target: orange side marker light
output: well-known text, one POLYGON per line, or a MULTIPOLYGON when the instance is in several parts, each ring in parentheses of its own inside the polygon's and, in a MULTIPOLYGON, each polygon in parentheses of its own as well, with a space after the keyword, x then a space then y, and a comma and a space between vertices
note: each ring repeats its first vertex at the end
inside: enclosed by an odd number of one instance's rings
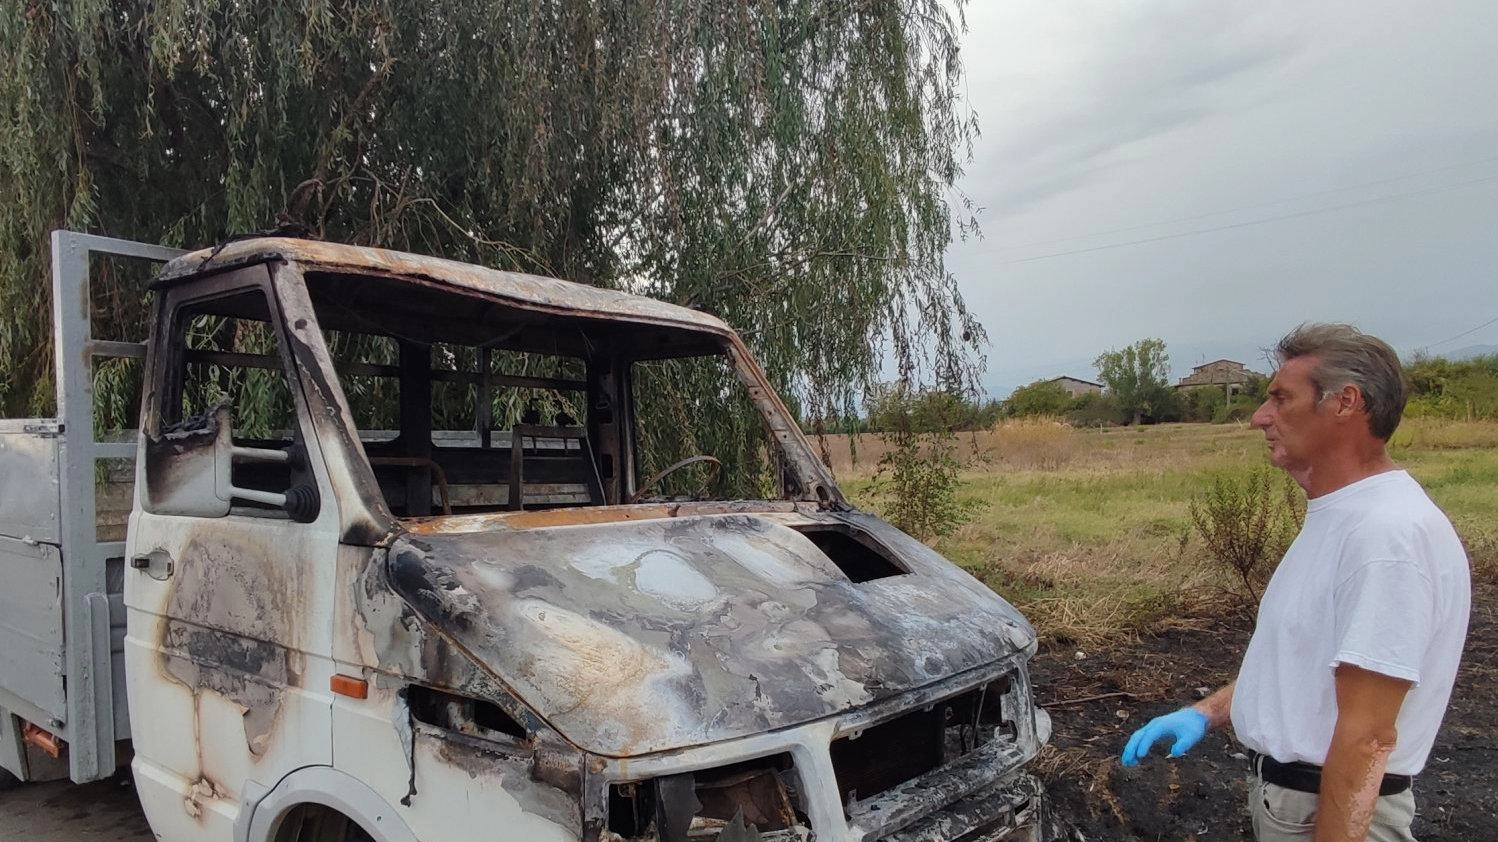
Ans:
POLYGON ((368 682, 364 679, 342 674, 334 674, 330 680, 330 688, 334 693, 348 697, 362 700, 368 698, 368 682))
POLYGON ((44 730, 32 723, 26 721, 23 731, 23 741, 37 748, 56 760, 61 757, 64 741, 51 733, 44 730))

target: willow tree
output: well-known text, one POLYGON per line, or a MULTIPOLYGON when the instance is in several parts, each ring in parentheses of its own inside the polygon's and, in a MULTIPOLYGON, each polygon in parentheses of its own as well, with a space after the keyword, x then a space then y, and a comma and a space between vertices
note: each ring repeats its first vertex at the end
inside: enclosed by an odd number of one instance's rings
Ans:
MULTIPOLYGON (((943 264, 944 248, 971 223, 951 192, 976 128, 960 97, 959 23, 948 0, 751 0, 726 4, 709 0, 343 0, 294 4, 258 0, 135 2, 2 0, 0 9, 0 400, 8 415, 50 411, 46 232, 58 226, 181 246, 200 246, 276 224, 296 223, 322 238, 402 249, 633 290, 714 312, 743 332, 779 387, 803 413, 848 415, 890 357, 903 375, 971 383, 983 337, 943 264)), ((139 292, 111 276, 98 309, 106 327, 141 320, 139 292)))

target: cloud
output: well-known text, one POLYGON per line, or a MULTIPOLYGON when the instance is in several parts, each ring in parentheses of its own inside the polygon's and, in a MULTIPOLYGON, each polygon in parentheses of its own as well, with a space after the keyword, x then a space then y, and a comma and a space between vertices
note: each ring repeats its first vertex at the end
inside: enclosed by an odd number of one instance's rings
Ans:
MULTIPOLYGON (((1285 33, 1265 34, 1260 27, 1247 25, 1243 12, 1224 20, 1221 8, 1195 4, 1166 8, 1151 4, 1045 3, 1030 6, 1016 15, 1015 24, 1027 23, 994 49, 969 57, 970 71, 1009 89, 997 94, 986 125, 985 161, 976 162, 975 175, 1001 168, 1006 178, 993 206, 998 212, 1013 213, 1104 176, 1115 166, 1149 154, 1141 149, 1149 142, 1239 106, 1243 97, 1235 90, 1247 79, 1268 78, 1299 53, 1303 45, 1285 33), (1064 37, 1064 52, 1053 42, 1040 42, 1025 33, 1032 25, 1064 37)), ((989 24, 997 10, 1014 6, 986 6, 981 23, 989 24)))
MULTIPOLYGON (((1489 288, 1498 257, 1498 184, 1480 180, 1498 173, 1498 162, 1474 163, 1498 154, 1498 58, 1490 34, 1498 30, 1498 4, 1487 0, 1432 0, 1416 13, 1399 0, 1259 0, 1251 4, 1208 4, 1187 0, 987 0, 969 5, 968 92, 984 131, 960 188, 981 208, 984 239, 953 244, 947 262, 991 338, 989 389, 999 395, 1028 380, 1065 373, 1086 377, 1096 353, 1151 335, 1165 339, 1179 368, 1219 356, 1257 362, 1256 351, 1302 319, 1354 321, 1405 350, 1458 333, 1498 314, 1489 288), (1335 205, 1346 209, 1090 252, 1086 248, 1335 205), (1014 264, 1017 259, 1070 250, 1068 255, 1014 264), (1392 193, 1412 193, 1396 201, 1377 200, 1392 193)), ((1496 325, 1464 341, 1498 342, 1496 325)))

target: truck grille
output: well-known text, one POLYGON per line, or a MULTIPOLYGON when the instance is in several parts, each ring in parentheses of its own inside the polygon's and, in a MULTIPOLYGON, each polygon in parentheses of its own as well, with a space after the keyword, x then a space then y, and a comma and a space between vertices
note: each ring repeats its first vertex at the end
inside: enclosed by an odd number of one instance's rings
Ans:
POLYGON ((916 778, 997 739, 1015 739, 1016 731, 1012 718, 1012 701, 1006 700, 1013 684, 1007 675, 988 684, 933 704, 928 708, 914 710, 836 740, 831 744, 831 758, 845 808, 916 778))

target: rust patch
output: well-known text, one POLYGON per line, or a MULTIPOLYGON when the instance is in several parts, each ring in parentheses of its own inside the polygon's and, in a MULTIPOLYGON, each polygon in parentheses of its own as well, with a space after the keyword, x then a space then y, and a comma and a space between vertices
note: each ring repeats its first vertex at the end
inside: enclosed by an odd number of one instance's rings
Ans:
POLYGON ((201 776, 189 786, 184 797, 184 809, 188 816, 201 822, 203 813, 203 805, 205 801, 221 799, 228 794, 206 776, 201 776))
POLYGON ((497 529, 528 529, 561 526, 588 525, 704 515, 744 513, 792 513, 803 510, 811 514, 816 508, 790 501, 739 500, 735 501, 706 501, 689 503, 645 504, 549 509, 492 513, 446 517, 403 518, 401 524, 407 531, 418 534, 437 534, 463 532, 479 532, 497 529))
POLYGON ((730 334, 730 329, 715 316, 656 299, 547 277, 503 271, 444 259, 367 247, 289 238, 251 238, 181 256, 165 265, 155 285, 176 282, 223 266, 262 261, 272 257, 327 269, 400 276, 412 283, 427 283, 454 290, 500 299, 516 306, 548 312, 577 312, 613 315, 621 319, 656 324, 680 325, 720 334, 730 334))

